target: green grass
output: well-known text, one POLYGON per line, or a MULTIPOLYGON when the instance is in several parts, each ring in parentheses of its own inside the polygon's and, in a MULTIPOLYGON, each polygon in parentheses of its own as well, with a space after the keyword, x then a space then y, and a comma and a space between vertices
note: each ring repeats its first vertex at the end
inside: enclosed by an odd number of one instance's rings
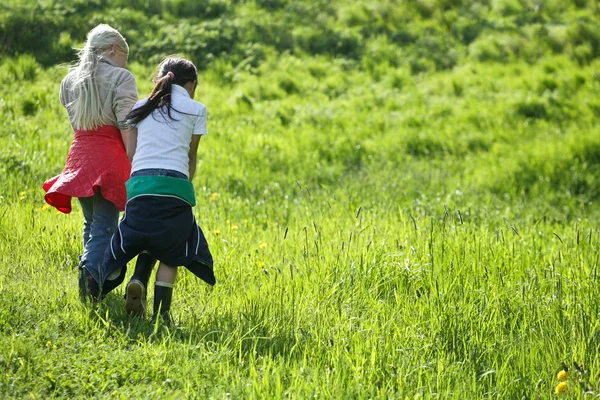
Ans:
MULTIPOLYGON (((453 67, 417 69, 403 62, 395 64, 393 51, 404 48, 368 31, 391 29, 381 17, 399 18, 382 5, 360 8, 341 2, 334 6, 346 25, 362 29, 361 50, 369 56, 340 58, 317 50, 314 54, 258 46, 240 62, 217 56, 202 74, 197 95, 209 108, 209 135, 201 141, 195 185, 198 204, 194 210, 214 255, 218 283, 213 289, 181 270, 172 305, 177 328, 158 327, 125 314, 122 286, 97 306, 83 306, 78 299, 75 268, 81 249, 82 216, 77 203, 71 216, 44 207, 42 182, 61 171, 72 135, 65 113, 58 101, 58 87, 67 69, 58 65, 43 67, 30 55, 7 57, 0 62, 0 318, 0 395, 4 398, 382 398, 449 398, 552 399, 562 361, 583 363, 586 375, 572 371, 566 398, 581 398, 585 385, 598 397, 600 329, 598 291, 600 142, 599 59, 584 62, 561 50, 526 58, 532 48, 485 62, 491 48, 476 45, 477 54, 460 53, 453 67)), ((496 1, 487 22, 517 24, 521 2, 496 1)), ((131 63, 142 97, 151 89, 152 63, 131 63)), ((260 14, 256 7, 275 7, 283 2, 256 1, 235 9, 235 16, 245 23, 260 14)), ((455 18, 466 31, 464 16, 436 12, 436 2, 419 2, 419 12, 434 19, 455 18)), ((565 18, 556 2, 549 2, 543 18, 565 18)), ((429 29, 425 20, 411 26, 407 35, 429 29)), ((321 45, 308 29, 306 47, 321 45)), ((275 29, 267 18, 253 27, 275 29)), ((422 55, 417 63, 445 61, 422 55)))

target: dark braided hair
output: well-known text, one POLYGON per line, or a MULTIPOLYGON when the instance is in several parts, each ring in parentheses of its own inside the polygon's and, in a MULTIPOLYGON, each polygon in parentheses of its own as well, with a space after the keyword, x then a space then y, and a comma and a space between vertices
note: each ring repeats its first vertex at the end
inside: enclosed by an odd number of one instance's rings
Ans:
POLYGON ((191 81, 197 80, 197 70, 192 62, 182 57, 176 56, 168 56, 159 64, 157 76, 154 80, 155 86, 149 96, 146 103, 139 107, 134 109, 127 115, 127 119, 131 124, 135 125, 142 121, 157 108, 162 114, 166 113, 171 120, 175 120, 171 115, 172 104, 171 106, 171 92, 173 84, 182 86, 191 81))

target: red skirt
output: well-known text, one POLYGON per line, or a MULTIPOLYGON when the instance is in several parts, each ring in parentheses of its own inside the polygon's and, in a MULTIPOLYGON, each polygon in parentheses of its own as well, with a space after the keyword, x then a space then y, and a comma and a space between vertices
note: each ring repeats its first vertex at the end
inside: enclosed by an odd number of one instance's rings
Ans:
POLYGON ((99 188, 103 197, 113 203, 119 211, 124 211, 127 198, 125 183, 129 178, 131 170, 131 164, 127 156, 119 128, 112 126, 104 125, 92 131, 75 131, 74 138, 69 150, 65 166, 61 174, 44 182, 43 187, 46 192, 45 201, 50 205, 65 213, 71 213, 71 201, 73 197, 81 198, 93 196, 99 188))

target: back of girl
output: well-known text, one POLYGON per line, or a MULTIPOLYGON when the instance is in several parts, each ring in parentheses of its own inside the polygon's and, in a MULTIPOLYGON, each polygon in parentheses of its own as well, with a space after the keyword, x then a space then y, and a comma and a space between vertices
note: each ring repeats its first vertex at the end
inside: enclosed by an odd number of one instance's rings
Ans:
POLYGON ((100 278, 100 269, 107 246, 118 222, 119 212, 124 210, 126 199, 125 181, 129 178, 131 165, 127 157, 125 147, 127 131, 126 117, 138 99, 135 77, 125 69, 129 52, 128 44, 118 31, 102 23, 89 32, 85 46, 79 53, 79 60, 63 80, 60 89, 60 101, 66 109, 74 134, 65 165, 62 173, 46 181, 43 186, 46 191, 45 201, 64 213, 71 213, 71 198, 78 197, 84 216, 83 243, 83 253, 80 258, 79 280, 81 297, 85 299, 90 294, 97 295, 100 278))
MULTIPOLYGON (((124 216, 106 252, 103 268, 103 277, 118 274, 123 277, 127 262, 143 251, 160 261, 154 289, 154 307, 153 318, 159 316, 169 322, 172 293, 178 266, 183 266, 212 286, 215 282, 212 257, 203 233, 196 223, 192 208, 195 204, 195 193, 191 181, 195 173, 197 152, 200 138, 207 133, 207 110, 203 104, 194 100, 198 79, 196 67, 188 59, 172 56, 160 63, 153 91, 149 97, 138 102, 127 118, 131 126, 128 145, 128 154, 132 161, 132 173, 127 185, 128 199, 124 216)), ((147 263, 138 263, 126 290, 126 309, 129 313, 144 316, 146 308, 146 291, 151 270, 147 263)))

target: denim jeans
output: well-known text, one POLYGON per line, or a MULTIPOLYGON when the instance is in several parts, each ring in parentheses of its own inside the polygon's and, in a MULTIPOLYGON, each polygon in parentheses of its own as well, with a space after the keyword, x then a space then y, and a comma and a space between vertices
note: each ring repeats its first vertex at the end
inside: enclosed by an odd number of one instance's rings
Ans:
POLYGON ((167 169, 161 169, 157 168, 155 169, 143 169, 135 171, 131 173, 131 177, 140 176, 166 176, 184 179, 188 179, 185 174, 178 171, 167 169))
POLYGON ((105 199, 102 195, 101 190, 97 190, 94 196, 83 198, 78 198, 83 212, 84 218, 83 243, 84 249, 81 260, 86 269, 89 271, 97 282, 101 282, 100 273, 105 251, 118 224, 119 212, 113 203, 105 199))

